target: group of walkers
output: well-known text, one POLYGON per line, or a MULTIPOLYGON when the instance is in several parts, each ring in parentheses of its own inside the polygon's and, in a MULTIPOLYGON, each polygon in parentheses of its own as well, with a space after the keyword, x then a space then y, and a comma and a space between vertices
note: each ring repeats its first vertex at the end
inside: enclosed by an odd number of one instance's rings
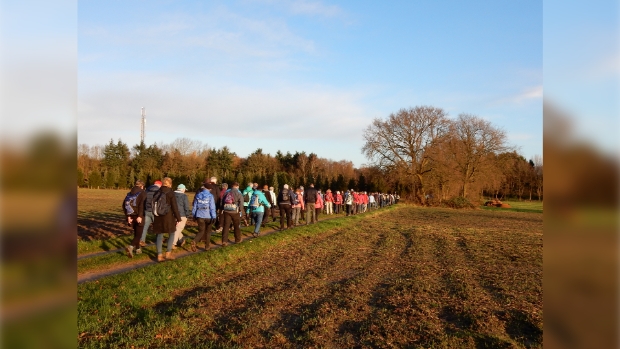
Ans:
POLYGON ((353 215, 395 204, 401 199, 397 194, 357 192, 351 189, 342 193, 337 190, 334 194, 329 188, 324 194, 311 183, 307 189, 302 186, 294 189, 285 184, 277 195, 272 187, 266 185, 259 187, 258 183, 248 183, 246 188, 241 190, 237 181, 229 188, 227 182, 218 187, 216 176, 204 181, 194 197, 193 203, 190 207, 185 185, 181 184, 173 191, 171 178, 166 177, 147 188, 142 180, 138 180, 122 202, 128 225, 135 231, 133 241, 124 249, 130 258, 142 252, 141 247, 145 246, 148 229, 152 225, 156 235, 157 261, 174 259, 172 251, 187 242, 182 233, 190 214, 198 226, 198 232, 191 242, 191 250, 195 252, 199 243, 204 240, 205 251, 210 248, 211 235, 214 231, 222 233, 222 246, 229 245, 229 233, 232 228, 234 235, 234 243, 240 243, 242 239, 240 227, 242 221, 247 226, 254 225, 253 235, 258 238, 261 227, 270 216, 276 223, 276 207, 279 212, 280 230, 290 229, 301 224, 315 224, 321 212, 327 215, 340 214, 353 215), (163 234, 169 234, 165 256, 163 252, 163 234))

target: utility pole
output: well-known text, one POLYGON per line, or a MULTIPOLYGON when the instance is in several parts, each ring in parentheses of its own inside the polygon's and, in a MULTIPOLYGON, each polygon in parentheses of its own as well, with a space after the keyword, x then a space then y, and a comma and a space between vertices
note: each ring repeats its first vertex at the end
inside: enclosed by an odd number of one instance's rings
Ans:
POLYGON ((142 107, 141 110, 141 135, 140 133, 141 139, 141 143, 144 143, 145 134, 146 116, 144 107, 142 107))

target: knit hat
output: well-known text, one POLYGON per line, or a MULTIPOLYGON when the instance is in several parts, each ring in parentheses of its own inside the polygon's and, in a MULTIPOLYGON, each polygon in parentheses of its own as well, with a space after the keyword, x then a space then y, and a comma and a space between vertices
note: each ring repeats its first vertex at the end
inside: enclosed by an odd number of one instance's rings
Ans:
POLYGON ((283 188, 285 189, 289 189, 289 188, 288 184, 284 184, 283 188))
POLYGON ((162 186, 162 182, 159 180, 158 180, 154 182, 155 185, 162 186))

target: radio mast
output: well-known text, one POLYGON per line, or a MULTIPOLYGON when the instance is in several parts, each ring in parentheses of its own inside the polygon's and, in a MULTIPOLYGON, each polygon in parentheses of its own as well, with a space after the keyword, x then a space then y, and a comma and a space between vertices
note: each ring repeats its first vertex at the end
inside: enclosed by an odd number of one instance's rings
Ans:
POLYGON ((140 133, 141 139, 141 143, 145 142, 144 141, 145 136, 145 132, 146 116, 144 107, 142 107, 141 110, 141 135, 140 133))

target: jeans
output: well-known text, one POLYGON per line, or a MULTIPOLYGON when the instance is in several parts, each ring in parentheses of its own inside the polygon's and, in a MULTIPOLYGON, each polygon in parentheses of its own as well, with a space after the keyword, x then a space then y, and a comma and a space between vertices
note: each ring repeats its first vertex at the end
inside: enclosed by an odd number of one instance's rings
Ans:
POLYGON ((259 234, 262 220, 263 220, 264 212, 257 211, 250 213, 252 214, 252 218, 255 222, 255 226, 254 231, 255 234, 259 234))
POLYGON ((150 211, 145 211, 144 223, 144 227, 142 233, 142 235, 140 241, 145 242, 146 240, 147 232, 150 226, 154 221, 154 214, 150 211))
MULTIPOLYGON (((299 224, 299 220, 301 216, 301 207, 293 207, 292 210, 292 219, 294 224, 297 225, 299 224)), ((281 210, 281 215, 283 214, 281 210)))
POLYGON ((306 203, 306 224, 312 223, 316 223, 316 217, 315 204, 313 203, 306 203))
MULTIPOLYGON (((163 238, 164 233, 159 233, 161 234, 157 234, 156 242, 157 250, 157 255, 162 254, 162 253, 163 247, 162 249, 163 242, 164 236, 163 238)), ((174 237, 174 233, 170 233, 168 238, 167 247, 167 252, 171 252, 173 248, 174 242, 173 244, 174 237)))

